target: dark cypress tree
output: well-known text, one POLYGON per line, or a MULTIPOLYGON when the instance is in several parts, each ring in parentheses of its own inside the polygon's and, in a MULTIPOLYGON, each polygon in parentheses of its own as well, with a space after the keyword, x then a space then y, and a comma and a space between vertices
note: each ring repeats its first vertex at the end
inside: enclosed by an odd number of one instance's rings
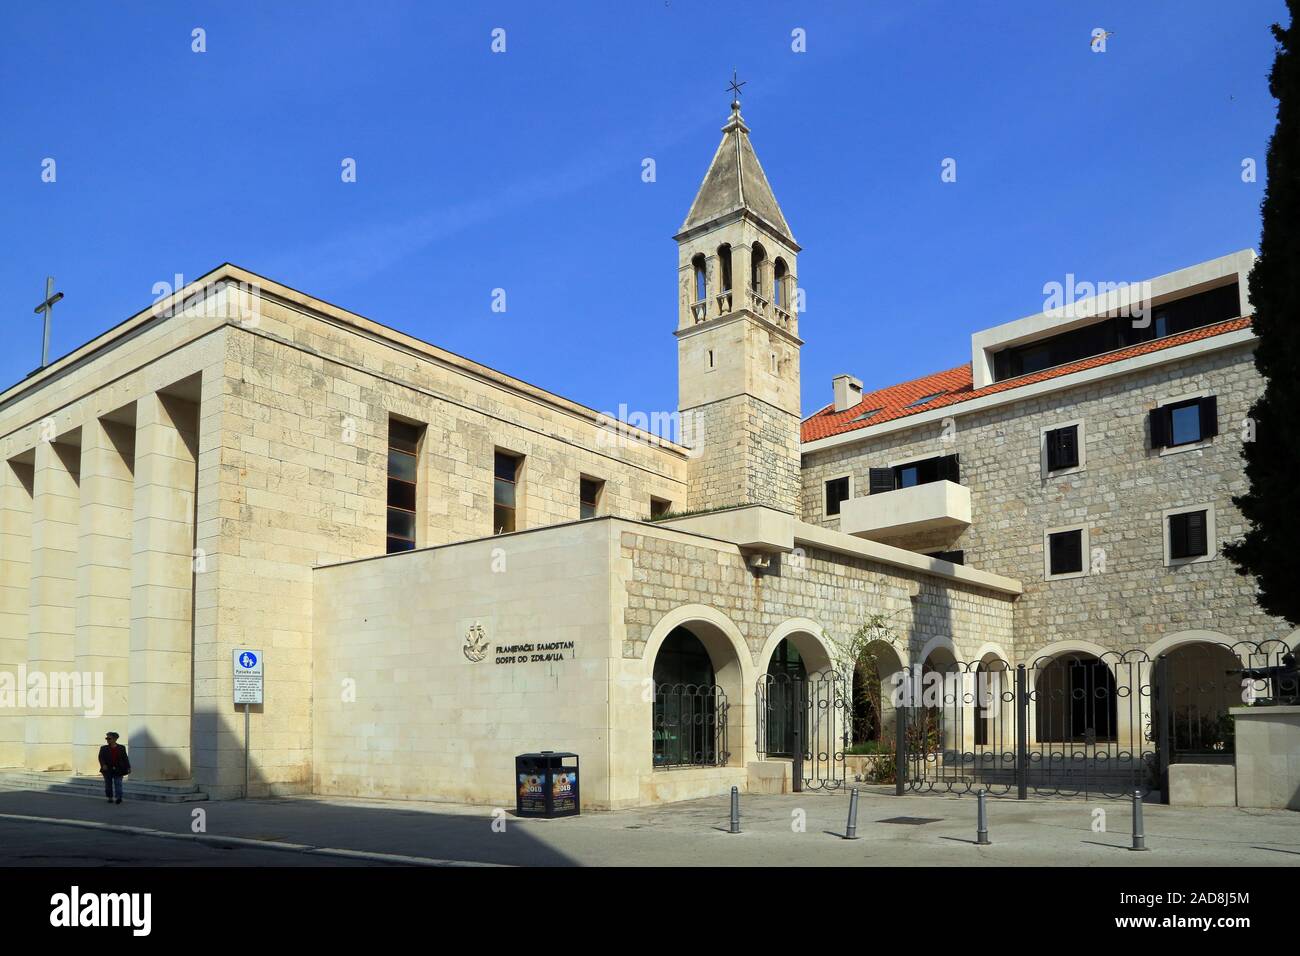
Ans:
POLYGON ((1254 575, 1259 586, 1258 603, 1268 613, 1285 619, 1293 626, 1300 625, 1300 61, 1300 27, 1296 16, 1300 0, 1288 0, 1292 23, 1286 30, 1275 24, 1272 29, 1279 45, 1269 79, 1271 92, 1278 102, 1276 128, 1268 146, 1259 254, 1248 279, 1254 312, 1253 327, 1258 339, 1254 361, 1265 382, 1264 392, 1250 411, 1255 436, 1248 435, 1242 452, 1250 491, 1233 499, 1250 525, 1243 539, 1223 548, 1240 573, 1254 575))

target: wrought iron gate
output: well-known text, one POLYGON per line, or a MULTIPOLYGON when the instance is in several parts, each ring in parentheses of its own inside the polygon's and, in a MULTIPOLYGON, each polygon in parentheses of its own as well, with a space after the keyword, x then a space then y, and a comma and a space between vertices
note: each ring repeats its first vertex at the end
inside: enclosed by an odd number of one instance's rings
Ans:
POLYGON ((681 767, 725 766, 730 756, 727 745, 728 704, 725 692, 716 685, 674 683, 656 685, 652 714, 652 736, 653 764, 656 769, 669 769, 681 767))
POLYGON ((1181 762, 1230 762, 1233 758, 1232 720, 1228 710, 1253 694, 1268 694, 1268 681, 1243 678, 1237 669, 1276 666, 1288 649, 1279 641, 1229 644, 1201 641, 1181 645, 1153 660, 1141 649, 1095 655, 1079 652, 1039 658, 1015 667, 997 657, 901 671, 894 688, 896 792, 972 792, 982 788, 992 795, 1098 795, 1115 797, 1158 790, 1167 801, 1169 765, 1181 762))
POLYGON ((1152 736, 1150 662, 1143 651, 1102 655, 1066 654, 1013 667, 1003 659, 991 658, 908 674, 896 712, 897 792, 972 792, 982 788, 992 795, 1103 795, 1116 796, 1152 790, 1158 769, 1152 736))
POLYGON ((839 789, 845 782, 845 754, 851 711, 844 678, 833 672, 803 676, 770 673, 760 678, 757 687, 757 753, 763 757, 792 759, 794 791, 839 789))
POLYGON ((1232 763, 1235 759, 1235 727, 1229 709, 1259 698, 1295 692, 1295 688, 1241 675, 1242 669, 1277 668, 1289 648, 1279 639, 1261 642, 1246 641, 1229 644, 1198 642, 1183 645, 1161 656, 1154 664, 1152 681, 1156 700, 1158 771, 1162 787, 1167 787, 1169 766, 1182 763, 1232 763))

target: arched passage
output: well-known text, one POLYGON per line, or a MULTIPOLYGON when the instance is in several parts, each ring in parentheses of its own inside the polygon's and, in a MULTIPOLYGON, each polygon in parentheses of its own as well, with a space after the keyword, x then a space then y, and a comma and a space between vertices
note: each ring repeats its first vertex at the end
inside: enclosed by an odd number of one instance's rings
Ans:
POLYGON ((961 667, 958 663, 951 643, 945 640, 941 643, 933 641, 929 643, 921 665, 922 708, 918 713, 920 721, 915 731, 919 736, 916 745, 927 752, 941 751, 958 747, 962 744, 961 667))
POLYGON ((760 674, 757 691, 760 746, 767 757, 792 757, 800 740, 808 752, 810 740, 821 737, 829 739, 842 734, 844 721, 838 688, 842 682, 836 672, 830 649, 825 642, 820 626, 813 621, 801 619, 784 622, 769 638, 760 656, 760 674))
POLYGON ((726 695, 718 688, 713 661, 704 643, 687 626, 678 626, 665 638, 654 660, 653 760, 656 768, 683 766, 717 766, 726 763, 724 736, 726 713, 726 695))
POLYGON ((1156 699, 1167 702, 1169 763, 1189 762, 1206 763, 1232 761, 1234 752, 1234 734, 1229 709, 1242 704, 1256 689, 1256 684, 1230 672, 1250 665, 1251 649, 1235 649, 1225 643, 1211 640, 1190 640, 1177 643, 1162 654, 1153 670, 1153 689, 1156 699))
POLYGON ((1049 659, 1040 658, 1031 670, 1035 708, 1034 726, 1037 741, 1050 743, 1115 743, 1119 730, 1118 695, 1114 675, 1105 661, 1086 651, 1063 652, 1049 659))
POLYGON ((743 765, 742 744, 749 731, 745 727, 744 689, 749 680, 740 632, 724 614, 704 605, 683 606, 668 613, 656 625, 646 645, 645 657, 654 690, 651 718, 653 764, 656 769, 675 767, 743 765))
POLYGON ((1003 752, 1014 744, 1014 677, 1009 663, 996 651, 988 651, 979 658, 973 672, 972 703, 973 747, 1003 752))
POLYGON ((850 745, 885 744, 893 741, 896 733, 896 710, 893 691, 905 665, 897 649, 887 641, 877 640, 867 644, 855 665, 852 677, 852 717, 850 733, 850 745))

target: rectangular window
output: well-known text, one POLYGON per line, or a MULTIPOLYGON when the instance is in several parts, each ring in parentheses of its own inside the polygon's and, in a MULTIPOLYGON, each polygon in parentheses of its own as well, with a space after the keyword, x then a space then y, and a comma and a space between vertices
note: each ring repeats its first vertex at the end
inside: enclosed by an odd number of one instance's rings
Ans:
POLYGON ((511 533, 517 530, 517 505, 519 477, 522 457, 498 449, 494 456, 494 501, 493 534, 511 533))
POLYGON ((650 516, 651 520, 661 519, 670 513, 672 505, 670 501, 652 496, 650 500, 650 516))
POLYGON ((393 553, 415 549, 417 536, 418 451, 425 427, 396 419, 389 419, 387 466, 387 506, 386 553, 393 553))
POLYGON ((1238 317, 1240 313, 1239 287, 1235 281, 1224 286, 1163 303, 1144 318, 1130 315, 1103 317, 1091 324, 1029 343, 1000 350, 993 355, 994 380, 999 381, 1048 369, 1143 342, 1166 337, 1238 317))
POLYGON ((932 458, 893 467, 894 487, 900 489, 942 480, 960 483, 959 455, 954 454, 932 458))
POLYGON ((842 476, 825 482, 825 515, 830 516, 839 515, 841 503, 849 498, 851 494, 851 476, 842 476))
POLYGON ((1078 467, 1079 463, 1078 434, 1078 425, 1072 425, 1047 431, 1045 437, 1048 472, 1078 467))
POLYGON ((1170 446, 1177 446, 1201 441, 1200 414, 1199 401, 1179 404, 1169 408, 1170 422, 1170 446))
POLYGON ((1204 396, 1159 406, 1151 411, 1149 416, 1152 448, 1171 448, 1194 444, 1210 439, 1218 434, 1217 396, 1204 396))
POLYGON ((1083 554, 1082 529, 1077 529, 1048 534, 1049 558, 1049 574, 1053 576, 1081 572, 1083 567, 1083 554))
POLYGON ((1169 540, 1170 558, 1176 560, 1187 559, 1208 555, 1207 511, 1193 511, 1169 516, 1169 540))
POLYGON ((580 519, 587 519, 597 516, 600 500, 604 487, 604 481, 583 476, 580 479, 580 519))

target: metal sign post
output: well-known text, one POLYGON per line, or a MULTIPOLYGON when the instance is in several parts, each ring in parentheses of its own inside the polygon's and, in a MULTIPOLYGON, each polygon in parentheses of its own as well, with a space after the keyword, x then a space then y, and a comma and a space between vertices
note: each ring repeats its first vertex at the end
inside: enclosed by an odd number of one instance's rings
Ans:
POLYGON ((248 799, 250 778, 250 706, 254 704, 263 705, 263 662, 261 650, 235 649, 233 653, 233 672, 234 704, 243 704, 245 721, 244 736, 245 751, 244 758, 244 798, 248 799))

